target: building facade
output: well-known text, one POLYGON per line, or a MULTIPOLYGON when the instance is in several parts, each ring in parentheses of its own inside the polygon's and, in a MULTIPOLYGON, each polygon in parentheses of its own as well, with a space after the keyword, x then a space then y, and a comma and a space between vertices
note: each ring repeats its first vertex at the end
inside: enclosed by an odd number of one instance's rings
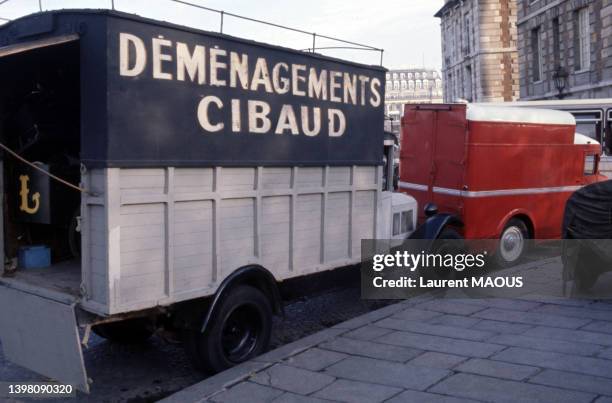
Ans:
POLYGON ((516 0, 445 0, 444 6, 434 15, 441 20, 443 67, 442 71, 445 83, 444 94, 445 103, 463 100, 471 102, 499 102, 516 100, 519 95, 519 82, 516 23, 517 19, 516 0))
POLYGON ((612 98, 612 0, 518 0, 518 45, 520 69, 520 95, 522 100, 565 98, 612 98))
POLYGON ((442 77, 439 71, 431 68, 413 68, 409 69, 401 69, 391 70, 386 73, 385 106, 387 121, 386 129, 395 133, 399 133, 401 124, 400 121, 403 114, 403 105, 410 103, 439 103, 443 102, 443 86, 442 77))

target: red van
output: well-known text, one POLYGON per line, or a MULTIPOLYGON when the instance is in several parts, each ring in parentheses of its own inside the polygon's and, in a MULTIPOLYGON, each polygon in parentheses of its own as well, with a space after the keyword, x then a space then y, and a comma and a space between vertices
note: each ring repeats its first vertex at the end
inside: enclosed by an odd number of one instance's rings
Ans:
POLYGON ((519 260, 525 249, 525 239, 560 239, 564 204, 573 191, 587 184, 606 179, 598 170, 601 147, 597 141, 575 132, 575 118, 569 113, 560 111, 471 104, 405 104, 400 151, 400 190, 416 198, 419 204, 436 203, 440 212, 456 214, 465 225, 459 230, 466 239, 501 239, 495 255, 500 264, 510 265, 519 260))

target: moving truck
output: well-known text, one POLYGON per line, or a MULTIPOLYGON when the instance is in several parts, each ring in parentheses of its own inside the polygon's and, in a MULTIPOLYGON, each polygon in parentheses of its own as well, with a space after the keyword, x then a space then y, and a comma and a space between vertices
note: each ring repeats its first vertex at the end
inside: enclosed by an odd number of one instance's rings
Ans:
MULTIPOLYGON (((2 208, 4 273, 0 280, 0 337, 5 356, 18 364, 87 392, 89 386, 81 349, 92 331, 111 340, 134 341, 146 339, 159 327, 184 334, 189 354, 200 367, 217 371, 252 358, 267 348, 273 314, 282 312, 281 292, 285 282, 360 262, 361 239, 394 239, 399 242, 413 231, 417 212, 414 198, 391 191, 390 169, 383 169, 384 69, 145 19, 117 12, 65 10, 25 16, 0 27, 0 129, 4 204, 2 208)), ((385 160, 393 161, 392 151, 385 160)))
POLYGON ((601 146, 596 140, 575 132, 576 122, 570 113, 561 111, 473 104, 405 105, 402 123, 402 137, 400 149, 400 187, 402 191, 416 198, 419 204, 435 203, 441 212, 455 214, 464 224, 455 230, 467 239, 489 240, 497 239, 495 256, 500 264, 510 265, 518 261, 525 250, 526 239, 560 239, 564 205, 570 195, 582 186, 605 179, 599 172, 601 146))

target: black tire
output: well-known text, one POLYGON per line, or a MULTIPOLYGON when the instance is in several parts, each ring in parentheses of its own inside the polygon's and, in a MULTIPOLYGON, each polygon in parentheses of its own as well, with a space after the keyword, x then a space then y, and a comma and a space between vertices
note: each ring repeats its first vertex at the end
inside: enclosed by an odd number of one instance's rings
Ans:
POLYGON ((528 241, 531 237, 528 227, 523 220, 516 218, 511 218, 502 231, 497 249, 495 252, 495 263, 501 267, 511 267, 519 263, 525 256, 528 246, 528 241), (518 246, 519 244, 523 246, 518 246))
POLYGON ((245 285, 233 287, 221 301, 205 332, 195 331, 188 331, 185 346, 195 367, 200 370, 216 373, 248 360, 264 352, 268 347, 271 335, 273 314, 269 299, 259 290, 253 287, 245 285))
POLYGON ((92 327, 93 332, 99 336, 113 342, 121 344, 136 344, 145 342, 154 334, 155 330, 151 320, 147 318, 136 318, 116 322, 112 322, 98 325, 92 327))
POLYGON ((594 251, 582 246, 578 253, 577 264, 575 268, 574 277, 576 290, 581 294, 586 294, 596 283, 601 273, 600 268, 605 266, 605 262, 602 262, 601 258, 596 255, 594 251))
MULTIPOLYGON (((464 238, 454 229, 449 227, 445 227, 434 242, 431 249, 434 254, 439 254, 444 255, 449 254, 453 255, 465 253, 464 238)), ((434 268, 422 269, 422 275, 427 279, 451 279, 460 277, 457 271, 451 268, 443 267, 439 268, 434 268)))

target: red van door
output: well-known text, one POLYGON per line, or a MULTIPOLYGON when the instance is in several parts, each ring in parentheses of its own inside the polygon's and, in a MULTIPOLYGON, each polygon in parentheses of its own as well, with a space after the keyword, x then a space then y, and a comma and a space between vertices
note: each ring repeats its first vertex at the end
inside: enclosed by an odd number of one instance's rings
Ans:
POLYGON ((400 185, 403 191, 415 197, 421 207, 432 201, 437 204, 441 212, 453 213, 461 216, 462 210, 462 201, 461 194, 464 184, 464 170, 466 161, 467 143, 467 125, 465 105, 432 105, 406 105, 403 121, 403 128, 400 155, 401 160, 400 185))

